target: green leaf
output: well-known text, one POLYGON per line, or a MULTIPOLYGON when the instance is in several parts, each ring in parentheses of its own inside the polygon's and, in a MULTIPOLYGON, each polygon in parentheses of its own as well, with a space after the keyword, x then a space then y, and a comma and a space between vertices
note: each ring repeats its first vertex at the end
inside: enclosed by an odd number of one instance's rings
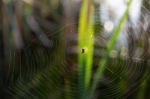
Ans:
POLYGON ((93 55, 93 8, 92 1, 90 0, 83 0, 80 14, 79 21, 79 28, 78 33, 79 31, 78 38, 79 36, 78 41, 78 60, 79 64, 78 69, 79 87, 80 99, 85 99, 85 94, 86 96, 90 87, 91 79, 91 78, 93 55))

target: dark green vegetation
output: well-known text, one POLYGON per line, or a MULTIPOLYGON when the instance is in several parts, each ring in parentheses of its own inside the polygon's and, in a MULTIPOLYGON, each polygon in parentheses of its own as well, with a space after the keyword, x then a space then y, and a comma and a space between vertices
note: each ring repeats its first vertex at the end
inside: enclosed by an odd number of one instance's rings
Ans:
MULTIPOLYGON (((149 83, 150 81, 149 74, 150 70, 149 51, 149 29, 150 25, 149 22, 146 29, 141 29, 141 38, 135 39, 130 34, 128 51, 124 48, 117 51, 114 49, 118 36, 128 17, 128 11, 132 2, 131 0, 118 25, 114 30, 113 35, 108 39, 103 38, 101 34, 103 30, 99 19, 98 10, 99 4, 91 0, 82 0, 82 2, 75 0, 0 0, 0 72, 0 99, 150 99, 150 87, 149 83)), ((142 10, 145 15, 149 16, 148 12, 150 6, 148 0, 144 0, 144 7, 142 10)), ((141 19, 143 23, 148 21, 150 17, 142 17, 141 19)))

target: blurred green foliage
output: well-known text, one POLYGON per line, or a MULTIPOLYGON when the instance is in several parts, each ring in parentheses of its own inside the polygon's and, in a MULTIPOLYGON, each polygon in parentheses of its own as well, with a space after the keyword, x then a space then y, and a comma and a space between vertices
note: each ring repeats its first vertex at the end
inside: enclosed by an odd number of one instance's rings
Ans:
MULTIPOLYGON (((99 19, 99 13, 98 9, 100 4, 93 0, 22 0, 0 0, 0 76, 0 99, 150 99, 149 90, 149 51, 149 29, 140 31, 143 33, 140 38, 129 45, 129 53, 124 48, 118 51, 114 49, 115 44, 120 31, 128 17, 128 8, 114 31, 112 36, 108 39, 103 38, 102 34, 103 30, 103 27, 99 19), (139 50, 142 52, 141 56, 137 57, 140 53, 139 50)), ((147 0, 144 0, 144 6, 148 11, 150 6, 147 0)), ((143 11, 144 13, 148 13, 143 11)))

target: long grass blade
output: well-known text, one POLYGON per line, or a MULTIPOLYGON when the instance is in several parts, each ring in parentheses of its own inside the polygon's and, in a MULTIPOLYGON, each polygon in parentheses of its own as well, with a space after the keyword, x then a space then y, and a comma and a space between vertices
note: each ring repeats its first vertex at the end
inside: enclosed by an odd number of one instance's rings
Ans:
POLYGON ((107 44, 107 48, 105 54, 105 55, 101 60, 99 64, 99 66, 95 74, 95 77, 92 85, 92 89, 90 94, 92 95, 89 97, 93 97, 94 93, 99 82, 99 80, 101 77, 104 71, 108 61, 109 54, 113 49, 114 47, 120 32, 122 29, 128 17, 128 13, 131 3, 132 0, 129 0, 129 4, 124 14, 121 18, 118 24, 114 30, 113 34, 112 32, 112 37, 110 39, 107 44))
POLYGON ((89 88, 90 84, 92 68, 92 64, 93 48, 93 24, 92 19, 93 11, 92 0, 83 0, 80 14, 79 24, 79 28, 78 33, 79 31, 78 49, 79 54, 78 55, 78 60, 79 64, 78 68, 79 86, 80 99, 85 99, 85 96, 89 88))

